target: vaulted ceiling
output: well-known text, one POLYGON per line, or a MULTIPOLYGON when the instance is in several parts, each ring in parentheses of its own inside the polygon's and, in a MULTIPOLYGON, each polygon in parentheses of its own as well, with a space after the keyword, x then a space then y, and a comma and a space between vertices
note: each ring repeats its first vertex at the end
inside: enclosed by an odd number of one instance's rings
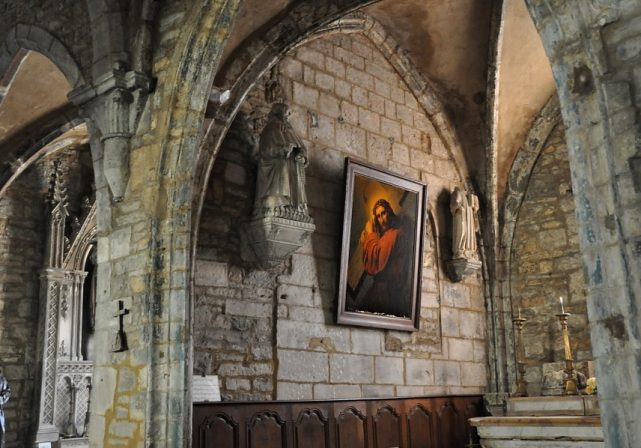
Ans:
MULTIPOLYGON (((536 115, 555 90, 552 74, 540 40, 527 11, 524 0, 505 0, 499 7, 490 1, 468 0, 380 0, 365 7, 363 11, 381 23, 407 53, 417 68, 437 90, 462 145, 474 182, 482 189, 492 127, 488 117, 494 117, 494 140, 497 161, 498 191, 501 196, 514 157, 536 115), (496 85, 489 85, 496 76, 496 85)), ((2 147, 10 138, 47 114, 65 105, 69 86, 55 66, 40 54, 30 52, 16 67, 8 85, 7 77, 3 80, 5 92, 0 109, 0 164, 6 163, 6 151, 2 147)), ((254 34, 264 32, 284 8, 292 6, 295 0, 243 0, 224 50, 221 66, 235 56, 233 52, 254 34)))

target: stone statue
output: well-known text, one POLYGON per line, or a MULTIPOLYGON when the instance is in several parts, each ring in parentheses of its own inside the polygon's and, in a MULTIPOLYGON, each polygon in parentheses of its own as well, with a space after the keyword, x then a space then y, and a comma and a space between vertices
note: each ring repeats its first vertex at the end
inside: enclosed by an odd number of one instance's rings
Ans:
POLYGON ((476 258, 476 234, 479 230, 478 214, 479 206, 479 200, 477 196, 471 193, 466 193, 458 187, 455 187, 450 200, 450 209, 453 218, 452 247, 453 258, 476 258))
POLYGON ((476 234, 479 230, 478 216, 479 204, 478 197, 471 193, 466 193, 456 186, 452 193, 450 203, 450 208, 453 218, 452 250, 454 259, 466 258, 477 259, 477 249, 476 234))
POLYGON ((288 121, 290 112, 284 103, 276 102, 272 107, 258 142, 258 164, 256 184, 256 192, 251 220, 246 223, 242 236, 245 246, 254 253, 243 257, 249 260, 257 261, 262 268, 269 269, 278 265, 306 242, 316 228, 309 213, 305 189, 305 169, 308 165, 308 154, 303 144, 288 121))
POLYGON ((307 201, 305 190, 305 169, 308 164, 307 152, 301 141, 295 133, 288 121, 290 114, 286 104, 276 102, 273 106, 259 140, 259 160, 254 208, 254 217, 264 217, 273 216, 302 221, 307 221, 308 214, 307 201))
POLYGON ((0 448, 4 448, 5 442, 5 424, 4 413, 3 409, 5 405, 9 399, 11 395, 11 391, 7 380, 1 372, 0 375, 0 448))

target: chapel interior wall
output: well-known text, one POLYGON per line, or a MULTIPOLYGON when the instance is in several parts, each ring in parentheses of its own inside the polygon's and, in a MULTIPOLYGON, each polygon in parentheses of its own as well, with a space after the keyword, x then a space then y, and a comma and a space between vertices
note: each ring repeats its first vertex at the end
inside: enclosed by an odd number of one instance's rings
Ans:
POLYGON ((450 154, 417 100, 381 53, 362 34, 336 34, 306 43, 286 56, 251 92, 222 145, 214 165, 201 218, 197 251, 194 299, 194 374, 219 374, 222 396, 228 399, 311 399, 417 395, 447 393, 482 393, 487 380, 484 305, 480 275, 470 277, 460 283, 450 283, 444 271, 445 260, 451 256, 449 229, 449 190, 462 183, 450 154), (421 331, 413 333, 335 325, 344 196, 344 160, 348 155, 428 184, 428 210, 434 218, 434 226, 427 224, 422 275, 421 331), (265 97, 280 95, 292 111, 291 124, 308 148, 307 195, 316 230, 310 241, 280 267, 263 271, 244 260, 239 227, 250 218, 255 186, 256 164, 246 132, 259 133, 271 106, 265 97))

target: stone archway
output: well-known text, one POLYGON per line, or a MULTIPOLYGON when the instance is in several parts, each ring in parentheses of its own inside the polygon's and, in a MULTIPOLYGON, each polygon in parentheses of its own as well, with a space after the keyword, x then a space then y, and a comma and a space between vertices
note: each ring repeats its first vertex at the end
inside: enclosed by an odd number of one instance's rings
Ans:
MULTIPOLYGON (((466 179, 470 174, 454 126, 449 119, 437 88, 420 73, 406 53, 385 30, 381 24, 365 14, 354 12, 323 26, 311 25, 309 29, 302 30, 300 36, 293 36, 291 41, 278 42, 270 48, 269 58, 262 53, 257 38, 251 38, 243 44, 241 54, 230 62, 219 74, 221 86, 216 86, 217 90, 230 89, 230 99, 218 109, 200 145, 196 169, 193 206, 195 212, 192 224, 192 260, 197 239, 199 218, 203 205, 205 190, 217 152, 242 103, 264 74, 294 48, 319 38, 336 33, 360 33, 373 43, 381 52, 383 56, 397 72, 413 94, 423 109, 445 145, 445 149, 455 162, 460 179, 466 179), (252 63, 246 64, 249 59, 252 63)), ((273 26, 286 29, 290 20, 285 18, 273 26)))
POLYGON ((36 51, 44 55, 52 61, 60 70, 64 75, 72 88, 76 88, 87 83, 77 63, 74 58, 61 41, 44 29, 34 25, 18 24, 8 32, 3 45, 0 48, 0 79, 13 62, 14 57, 18 56, 21 49, 36 51))
POLYGON ((638 34, 634 31, 641 22, 641 8, 636 2, 570 1, 555 6, 544 0, 528 0, 527 4, 551 63, 557 85, 568 145, 583 261, 588 292, 588 313, 597 372, 602 420, 607 446, 634 447, 641 446, 641 428, 635 421, 641 407, 641 372, 638 367, 641 359, 641 328, 640 302, 641 292, 641 206, 639 200, 641 189, 641 153, 638 122, 639 98, 633 95, 640 87, 637 52, 633 50, 638 34))

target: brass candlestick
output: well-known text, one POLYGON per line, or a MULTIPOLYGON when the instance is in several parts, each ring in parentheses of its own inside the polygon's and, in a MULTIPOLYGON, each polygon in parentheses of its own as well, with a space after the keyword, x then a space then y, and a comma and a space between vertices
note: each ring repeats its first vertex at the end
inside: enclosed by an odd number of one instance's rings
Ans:
POLYGON ((527 320, 521 316, 521 309, 519 308, 518 316, 513 318, 513 322, 516 329, 516 333, 517 339, 516 343, 517 357, 517 380, 516 391, 514 395, 516 397, 528 397, 527 386, 527 382, 525 379, 525 353, 522 335, 522 331, 524 324, 527 320))
POLYGON ((570 313, 566 313, 563 307, 562 299, 561 301, 561 308, 562 312, 556 315, 559 319, 561 324, 563 338, 565 361, 566 366, 565 371, 567 376, 565 380, 563 395, 578 395, 577 379, 577 375, 574 368, 567 322, 570 315, 570 313))

